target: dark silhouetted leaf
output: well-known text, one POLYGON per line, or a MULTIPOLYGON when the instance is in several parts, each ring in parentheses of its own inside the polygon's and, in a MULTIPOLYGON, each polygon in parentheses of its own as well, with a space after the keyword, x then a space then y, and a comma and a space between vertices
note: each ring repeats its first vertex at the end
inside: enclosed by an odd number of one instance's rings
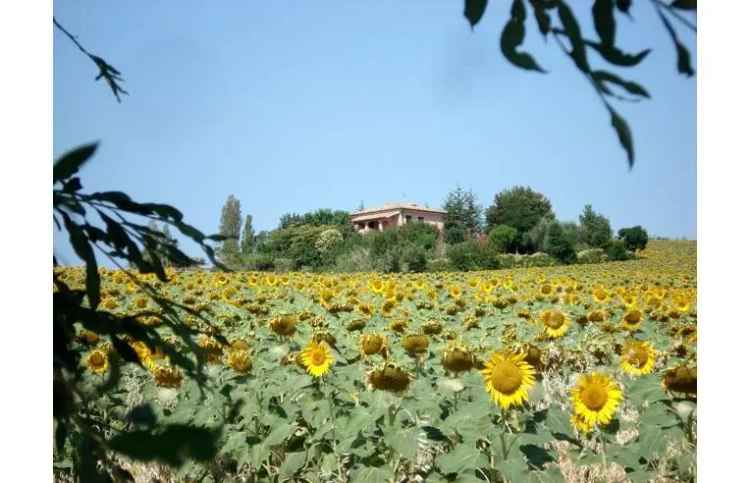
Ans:
POLYGON ((178 210, 170 205, 153 203, 145 203, 140 205, 143 209, 148 210, 164 219, 175 221, 181 221, 183 217, 182 213, 178 210))
POLYGON ((64 183, 63 188, 63 192, 68 193, 73 193, 81 189, 82 185, 79 177, 73 177, 64 183))
POLYGON ((634 82, 624 80, 612 73, 601 70, 591 72, 594 80, 600 83, 609 82, 618 85, 630 93, 636 95, 648 98, 650 98, 650 96, 646 89, 634 82))
POLYGON ((100 301, 100 280, 97 263, 93 250, 84 232, 81 227, 72 221, 69 216, 63 214, 64 222, 69 235, 71 244, 75 252, 86 264, 86 286, 89 303, 92 308, 96 308, 100 301))
POLYGON ((617 9, 621 11, 621 12, 629 15, 629 10, 631 6, 632 2, 632 0, 616 0, 616 5, 617 9))
POLYGON ((674 8, 685 10, 697 10, 697 0, 674 0, 670 6, 674 8))
POLYGON ((664 15, 657 7, 657 11, 665 27, 668 31, 675 45, 677 51, 678 57, 677 67, 679 72, 689 77, 694 76, 694 69, 692 68, 690 54, 688 50, 680 41, 672 25, 664 15))
POLYGON ((58 452, 63 451, 65 443, 68 433, 67 427, 67 423, 63 420, 56 421, 55 434, 55 446, 58 452))
POLYGON ((561 1, 558 4, 558 16, 571 43, 572 50, 569 54, 574 61, 579 70, 587 74, 590 70, 587 59, 585 46, 578 23, 572 11, 565 2, 561 1))
POLYGON ((546 12, 544 3, 540 0, 532 0, 531 3, 534 10, 535 18, 537 22, 538 28, 541 34, 546 37, 546 35, 550 32, 551 20, 549 14, 546 12))
POLYGON ((614 6, 612 0, 595 0, 592 10, 592 14, 596 31, 603 45, 611 46, 615 44, 616 26, 614 15, 614 6))
POLYGON ((628 166, 632 169, 634 162, 634 149, 632 135, 629 127, 627 123, 611 106, 607 105, 609 111, 611 116, 611 123, 617 133, 620 143, 626 151, 628 156, 628 166))
POLYGON ((188 458, 200 461, 205 461, 213 458, 217 451, 216 441, 219 433, 208 429, 185 425, 166 425, 163 430, 154 432, 145 430, 119 434, 113 437, 109 443, 110 448, 139 461, 159 461, 174 467, 180 466, 188 458))
POLYGON ((53 170, 53 183, 66 179, 77 173, 80 168, 95 152, 99 143, 92 143, 77 148, 64 154, 55 164, 53 170))
POLYGON ((483 15, 487 6, 488 0, 465 0, 464 15, 469 22, 472 29, 479 22, 483 15))
POLYGON ((134 363, 140 364, 140 360, 138 356, 135 352, 132 347, 120 338, 115 336, 116 337, 112 337, 112 343, 114 348, 123 360, 134 363))
POLYGON ((596 50, 605 60, 614 65, 626 67, 631 67, 638 64, 650 53, 651 49, 646 49, 636 54, 628 54, 621 51, 617 48, 613 46, 606 46, 589 41, 585 41, 586 45, 596 50))
POLYGON ((523 42, 525 35, 525 29, 524 24, 526 16, 525 12, 525 8, 522 0, 514 0, 511 10, 511 17, 506 24, 501 35, 500 44, 501 51, 505 58, 514 65, 526 70, 533 70, 541 72, 545 72, 530 54, 516 50, 523 42))

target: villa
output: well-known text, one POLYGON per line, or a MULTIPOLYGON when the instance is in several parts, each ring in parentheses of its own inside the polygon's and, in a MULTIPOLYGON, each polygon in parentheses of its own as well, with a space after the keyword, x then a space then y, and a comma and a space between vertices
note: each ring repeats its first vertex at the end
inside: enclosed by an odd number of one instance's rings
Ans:
POLYGON ((400 226, 413 222, 426 223, 435 226, 441 233, 444 225, 444 219, 447 212, 443 210, 425 207, 414 203, 396 203, 394 204, 386 204, 382 207, 366 209, 354 212, 350 216, 350 220, 355 230, 359 233, 366 233, 372 230, 382 231, 389 228, 400 226))

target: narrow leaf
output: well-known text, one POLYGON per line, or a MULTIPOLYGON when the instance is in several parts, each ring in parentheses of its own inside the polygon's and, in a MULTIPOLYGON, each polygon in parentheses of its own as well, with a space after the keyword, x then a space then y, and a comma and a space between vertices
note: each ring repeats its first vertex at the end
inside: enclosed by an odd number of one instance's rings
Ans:
POLYGON ((632 169, 634 162, 634 150, 632 134, 628 125, 624 118, 621 117, 611 106, 607 105, 609 111, 611 116, 611 124, 616 132, 621 145, 626 150, 628 157, 628 164, 630 169, 632 169))
POLYGON ((488 0, 465 0, 464 14, 465 18, 469 21, 472 30, 476 24, 478 24, 484 13, 488 3, 488 0))
POLYGON ((579 70, 587 74, 590 70, 587 59, 584 41, 582 37, 579 25, 572 11, 565 2, 561 1, 558 4, 558 16, 569 39, 572 46, 572 50, 569 54, 574 61, 579 70))
POLYGON ((500 44, 500 48, 503 55, 509 62, 518 67, 527 70, 533 70, 541 72, 545 72, 530 54, 516 50, 523 42, 525 35, 525 29, 524 25, 525 17, 525 8, 522 0, 514 0, 511 10, 511 16, 505 26, 501 35, 500 44))
POLYGON ((598 52, 605 60, 614 65, 626 67, 631 67, 640 63, 651 51, 651 49, 646 49, 636 54, 628 54, 621 51, 616 47, 612 46, 607 46, 597 43, 589 41, 585 41, 585 44, 598 52))
POLYGON ((674 0, 670 6, 674 8, 685 10, 697 10, 697 0, 674 0))
POLYGON ((636 82, 627 81, 608 71, 599 70, 592 72, 592 77, 599 82, 609 82, 618 85, 630 93, 639 96, 650 98, 648 91, 636 82))
POLYGON ((55 164, 53 168, 53 183, 66 179, 77 173, 80 168, 95 152, 99 143, 91 143, 74 149, 63 155, 55 164))
POLYGON ((592 8, 592 14, 594 21, 595 28, 603 45, 613 46, 615 42, 616 26, 614 15, 614 6, 612 0, 596 0, 592 8))
POLYGON ((616 5, 618 10, 624 13, 629 15, 629 10, 631 6, 632 2, 632 0, 616 0, 616 5))
POLYGON ((671 24, 658 7, 657 11, 665 27, 669 33, 672 39, 678 54, 678 60, 677 64, 678 72, 684 74, 688 77, 691 77, 695 74, 691 64, 690 54, 687 48, 682 44, 673 27, 671 24))
POLYGON ((63 213, 63 216, 66 229, 68 231, 71 244, 78 257, 82 259, 86 265, 86 289, 89 302, 91 308, 95 308, 99 305, 100 299, 100 280, 97 263, 93 250, 86 235, 79 225, 72 221, 69 216, 63 213))

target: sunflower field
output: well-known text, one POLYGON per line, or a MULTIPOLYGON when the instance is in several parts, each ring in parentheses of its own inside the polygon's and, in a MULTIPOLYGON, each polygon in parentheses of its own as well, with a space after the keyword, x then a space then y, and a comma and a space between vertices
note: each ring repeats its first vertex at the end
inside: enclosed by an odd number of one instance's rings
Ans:
MULTIPOLYGON (((82 390, 90 403, 79 419, 97 429, 110 448, 129 448, 113 457, 118 467, 138 481, 274 481, 336 482, 509 481, 691 481, 696 479, 697 310, 695 242, 656 240, 633 261, 479 272, 383 275, 375 273, 340 274, 185 271, 168 270, 168 282, 132 271, 100 270, 102 299, 98 309, 130 317, 161 336, 159 344, 137 339, 114 340, 76 324, 75 346, 83 373, 82 390), (174 301, 190 338, 178 337, 179 327, 162 323, 159 306, 149 292, 174 301), (201 430, 186 432, 186 423, 201 430)), ((55 451, 55 475, 61 481, 72 477, 73 441, 55 451)), ((72 288, 84 289, 86 274, 83 268, 55 268, 56 275, 72 288)))

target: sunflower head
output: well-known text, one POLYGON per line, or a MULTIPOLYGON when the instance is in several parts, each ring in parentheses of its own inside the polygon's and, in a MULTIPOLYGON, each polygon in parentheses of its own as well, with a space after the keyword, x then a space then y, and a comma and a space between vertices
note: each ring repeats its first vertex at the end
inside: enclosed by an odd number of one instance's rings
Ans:
POLYGON ((328 345, 324 342, 317 342, 313 340, 303 350, 300 355, 301 360, 308 373, 314 377, 318 378, 328 373, 335 360, 328 345))
POLYGON ((576 428, 579 432, 584 433, 589 433, 594 429, 594 424, 589 423, 581 414, 573 412, 571 416, 570 421, 572 426, 576 428))
POLYGON ((542 363, 542 358, 543 354, 541 349, 536 346, 532 344, 526 344, 524 348, 525 360, 533 367, 537 370, 541 369, 542 363))
POLYGON ((569 317, 558 309, 551 309, 550 310, 546 310, 541 313, 540 318, 544 326, 546 335, 551 338, 558 338, 565 334, 570 326, 571 322, 569 317))
POLYGON ((407 327, 408 327, 408 321, 404 319, 397 319, 392 321, 389 325, 389 329, 392 331, 399 333, 403 333, 405 332, 407 327))
POLYGON ((627 330, 632 332, 638 330, 642 323, 643 319, 643 315, 641 311, 637 309, 633 309, 628 311, 623 315, 622 320, 622 326, 627 330))
POLYGON ((367 320, 363 318, 357 318, 359 319, 354 319, 349 322, 345 327, 348 331, 352 332, 357 331, 362 329, 366 326, 367 320))
POLYGON ((296 331, 296 326, 297 320, 295 316, 289 315, 281 315, 271 319, 270 326, 274 333, 284 337, 288 337, 293 335, 296 331))
POLYGON ((656 353, 653 347, 649 342, 643 341, 632 340, 626 342, 622 347, 620 365, 623 371, 631 375, 639 376, 648 374, 653 371, 656 357, 656 353))
POLYGON ((411 378, 408 373, 403 370, 393 363, 385 363, 382 367, 371 371, 368 375, 368 382, 376 389, 399 393, 405 390, 409 385, 411 378))
POLYGON ((571 399, 575 413, 589 425, 606 425, 612 420, 613 416, 623 397, 622 391, 613 379, 606 374, 594 372, 594 373, 579 376, 576 386, 571 390, 571 399))
POLYGON ((697 394, 697 369, 683 365, 667 370, 662 381, 663 388, 670 391, 693 395, 697 394))
POLYGON ((430 335, 436 335, 442 333, 443 326, 441 322, 436 320, 432 320, 425 323, 421 325, 422 333, 430 335))
POLYGON ((412 356, 425 353, 427 352, 429 345, 429 338, 425 335, 412 334, 402 337, 402 345, 407 352, 412 356))
POLYGON ((458 343, 452 342, 443 353, 441 363, 446 370, 457 373, 468 371, 474 368, 474 359, 473 355, 469 349, 463 346, 458 343))
POLYGON ((384 355, 387 348, 387 338, 383 335, 375 333, 363 334, 360 338, 360 350, 364 356, 368 356, 380 353, 384 355))
POLYGON ((227 361, 227 365, 239 373, 246 373, 252 368, 252 360, 250 356, 250 351, 246 349, 233 349, 228 352, 227 361))
POLYGON ((182 378, 182 374, 178 369, 165 364, 155 363, 150 366, 149 369, 157 385, 161 387, 167 387, 176 388, 181 385, 182 378))
POLYGON ((103 350, 98 348, 91 351, 86 355, 85 361, 87 368, 92 372, 96 374, 102 374, 106 373, 109 367, 108 354, 103 350))
POLYGON ((481 372, 485 381, 485 388, 494 402, 504 409, 517 405, 522 405, 528 398, 528 393, 535 381, 535 371, 531 365, 526 362, 524 353, 495 352, 485 366, 481 372))

